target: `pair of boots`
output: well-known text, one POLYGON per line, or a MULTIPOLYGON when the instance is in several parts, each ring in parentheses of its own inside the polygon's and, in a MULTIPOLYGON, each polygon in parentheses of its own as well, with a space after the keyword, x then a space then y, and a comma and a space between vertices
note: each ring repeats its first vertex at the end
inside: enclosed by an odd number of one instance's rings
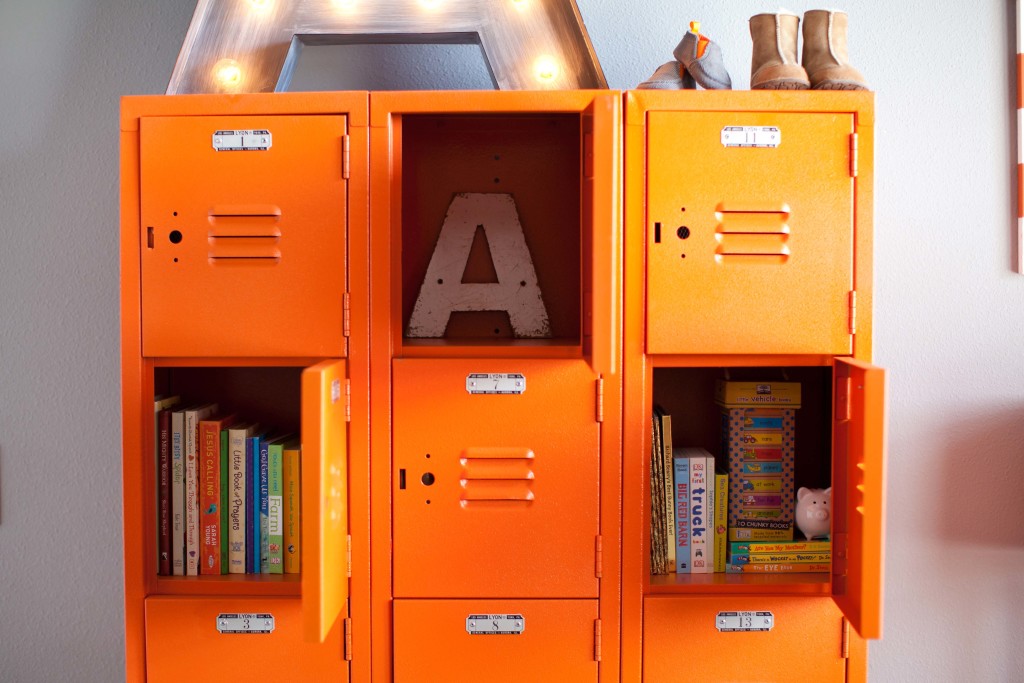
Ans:
POLYGON ((749 24, 753 45, 751 69, 751 89, 788 89, 867 90, 867 85, 863 76, 848 63, 847 44, 848 15, 844 12, 831 10, 811 10, 804 14, 802 59, 797 62, 797 47, 800 17, 784 9, 772 14, 760 14, 750 18, 749 24))

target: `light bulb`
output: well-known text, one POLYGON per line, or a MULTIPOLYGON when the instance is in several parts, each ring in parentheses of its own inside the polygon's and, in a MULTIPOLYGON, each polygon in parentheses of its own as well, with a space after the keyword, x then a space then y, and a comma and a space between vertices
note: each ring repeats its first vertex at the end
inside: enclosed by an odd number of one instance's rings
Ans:
POLYGON ((537 80, 542 83, 549 84, 559 77, 560 69, 558 63, 551 55, 541 55, 534 63, 534 74, 537 80))
POLYGON ((215 81, 223 90, 235 90, 241 85, 242 79, 242 70, 239 63, 232 59, 226 58, 217 62, 214 66, 212 72, 215 81))
POLYGON ((441 4, 441 0, 419 0, 421 6, 428 10, 436 10, 441 4))
POLYGON ((512 0, 512 3, 515 9, 519 11, 525 11, 529 3, 529 0, 512 0))
POLYGON ((250 7, 255 11, 259 13, 263 13, 267 12, 271 8, 273 4, 273 0, 248 0, 250 7))
POLYGON ((350 10, 354 8, 356 4, 356 0, 333 0, 333 5, 337 8, 341 10, 350 10))

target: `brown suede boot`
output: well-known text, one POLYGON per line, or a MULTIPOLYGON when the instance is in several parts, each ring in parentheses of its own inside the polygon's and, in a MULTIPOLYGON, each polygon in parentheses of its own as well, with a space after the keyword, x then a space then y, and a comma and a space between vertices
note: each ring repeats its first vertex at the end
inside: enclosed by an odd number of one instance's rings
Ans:
POLYGON ((845 12, 830 10, 811 10, 804 14, 802 63, 808 74, 812 88, 827 90, 868 90, 864 77, 848 63, 847 38, 848 17, 845 12))
POLYGON ((759 14, 750 18, 749 24, 753 47, 751 67, 751 89, 806 89, 811 87, 806 72, 797 60, 797 46, 800 19, 797 15, 786 12, 771 14, 759 14))

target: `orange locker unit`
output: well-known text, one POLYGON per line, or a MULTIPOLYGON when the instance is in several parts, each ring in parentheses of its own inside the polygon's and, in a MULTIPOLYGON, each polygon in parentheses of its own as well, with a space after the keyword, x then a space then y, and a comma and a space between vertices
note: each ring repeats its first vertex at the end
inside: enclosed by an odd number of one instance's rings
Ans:
POLYGON ((350 544, 349 527, 368 528, 368 460, 368 336, 367 202, 368 96, 364 93, 290 95, 133 97, 123 99, 121 121, 121 212, 123 448, 127 680, 135 681, 227 678, 241 671, 265 674, 279 680, 348 680, 351 651, 350 615, 368 611, 365 588, 350 595, 349 583, 369 585, 366 532, 350 544), (298 573, 220 573, 194 562, 195 545, 179 546, 170 534, 169 466, 159 458, 157 400, 179 396, 175 410, 212 402, 220 411, 301 439, 298 573))
POLYGON ((371 93, 372 460, 373 679, 468 681, 491 676, 593 680, 618 677, 620 381, 620 94, 604 92, 371 93))
POLYGON ((873 97, 870 93, 707 92, 686 94, 642 91, 625 96, 625 237, 622 680, 843 681, 866 678, 866 640, 881 636, 884 463, 884 373, 871 365, 871 300, 873 97), (671 445, 704 447, 724 466, 720 407, 715 405, 715 382, 724 378, 754 382, 799 381, 803 400, 796 416, 794 486, 832 489, 830 573, 663 573, 652 568, 652 414, 655 404, 671 416, 671 445))

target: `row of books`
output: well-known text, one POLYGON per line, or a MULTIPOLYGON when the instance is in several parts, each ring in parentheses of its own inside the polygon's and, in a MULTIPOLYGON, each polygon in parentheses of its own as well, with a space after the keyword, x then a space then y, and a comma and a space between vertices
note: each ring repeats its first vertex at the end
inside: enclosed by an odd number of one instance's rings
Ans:
POLYGON ((806 541, 762 541, 734 542, 729 544, 729 553, 726 571, 730 573, 790 573, 829 572, 831 568, 831 540, 808 540, 806 541))
POLYGON ((158 575, 181 576, 232 574, 279 574, 300 572, 301 489, 300 484, 301 444, 295 435, 271 433, 232 414, 221 414, 218 404, 210 403, 179 407, 180 397, 156 398, 155 407, 157 485, 158 575))
POLYGON ((723 572, 726 568, 726 534, 728 475, 716 472, 715 457, 703 448, 674 448, 672 444, 671 416, 659 406, 655 406, 652 422, 651 489, 651 565, 653 574, 723 572))

